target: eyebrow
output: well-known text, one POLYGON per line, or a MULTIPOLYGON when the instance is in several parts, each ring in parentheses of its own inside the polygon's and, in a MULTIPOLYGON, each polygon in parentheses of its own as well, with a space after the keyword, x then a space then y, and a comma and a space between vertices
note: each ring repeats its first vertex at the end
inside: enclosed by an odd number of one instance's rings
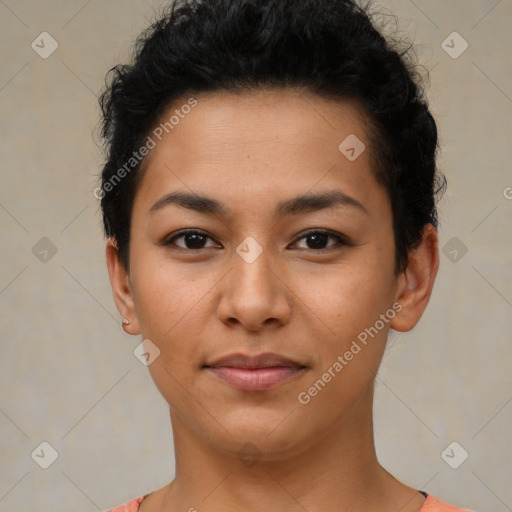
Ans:
MULTIPOLYGON (((368 212, 361 202, 339 190, 335 189, 319 193, 300 195, 287 200, 281 201, 277 206, 274 213, 276 217, 282 218, 288 215, 295 215, 317 211, 338 206, 344 206, 355 207, 368 216, 368 212)), ((174 191, 163 196, 155 202, 150 209, 151 214, 169 205, 173 204, 204 214, 227 217, 230 211, 220 202, 212 198, 203 195, 193 194, 178 191, 174 191)))

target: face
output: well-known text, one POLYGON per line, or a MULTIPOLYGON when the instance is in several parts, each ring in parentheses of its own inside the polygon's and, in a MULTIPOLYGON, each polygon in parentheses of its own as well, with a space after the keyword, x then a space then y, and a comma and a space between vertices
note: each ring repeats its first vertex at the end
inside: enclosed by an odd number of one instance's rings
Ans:
MULTIPOLYGON (((221 92, 196 96, 197 104, 170 129, 164 130, 145 162, 145 171, 131 211, 130 273, 125 275, 112 250, 108 263, 118 307, 130 320, 129 332, 151 341, 148 351, 160 354, 148 367, 153 379, 174 415, 189 432, 233 454, 250 441, 270 458, 283 453, 299 451, 361 411, 361 421, 370 421, 368 396, 384 350, 388 329, 398 322, 400 306, 397 302, 407 285, 406 277, 394 275, 395 252, 389 196, 373 177, 368 125, 354 103, 327 100, 288 89, 237 94, 221 92), (286 359, 265 370, 230 368, 214 364, 218 359, 235 354, 254 356, 271 353, 286 359), (177 200, 176 193, 192 196, 177 200)), ((174 103, 162 120, 167 120, 188 101, 188 96, 174 103)))

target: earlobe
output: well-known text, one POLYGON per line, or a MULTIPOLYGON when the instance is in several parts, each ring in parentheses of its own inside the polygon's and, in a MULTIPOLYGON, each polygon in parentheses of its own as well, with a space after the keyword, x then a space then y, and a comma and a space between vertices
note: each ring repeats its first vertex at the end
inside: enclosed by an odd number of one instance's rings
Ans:
POLYGON ((106 246, 106 258, 110 281, 116 306, 122 317, 122 328, 129 334, 136 335, 140 333, 137 316, 136 315, 135 308, 130 280, 127 272, 120 260, 115 238, 108 238, 106 246))
POLYGON ((431 224, 427 224, 424 229, 422 239, 418 247, 410 253, 407 268, 399 277, 396 300, 403 307, 390 323, 392 329, 402 332, 410 331, 419 321, 429 301, 438 269, 439 263, 438 238, 437 229, 431 224))

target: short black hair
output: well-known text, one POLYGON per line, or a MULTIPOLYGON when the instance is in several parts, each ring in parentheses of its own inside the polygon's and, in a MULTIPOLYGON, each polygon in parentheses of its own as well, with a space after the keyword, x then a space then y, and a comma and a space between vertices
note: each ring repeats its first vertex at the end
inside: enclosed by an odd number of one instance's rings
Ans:
POLYGON ((322 97, 356 101, 362 108, 372 127, 371 138, 375 163, 374 176, 388 191, 392 207, 395 248, 395 273, 400 273, 407 267, 409 252, 420 244, 425 225, 430 224, 437 228, 436 196, 446 189, 446 178, 436 167, 438 144, 437 127, 428 107, 417 66, 410 61, 411 45, 401 51, 397 42, 386 39, 373 23, 368 4, 363 7, 350 0, 177 0, 164 9, 161 15, 135 42, 133 63, 116 65, 107 73, 105 89, 99 98, 102 114, 101 135, 108 153, 102 170, 100 194, 105 236, 115 238, 122 264, 129 271, 130 218, 136 190, 141 178, 141 162, 133 160, 133 154, 140 148, 167 106, 178 97, 220 90, 231 91, 288 87, 305 89, 322 97), (125 165, 132 161, 133 171, 125 165))

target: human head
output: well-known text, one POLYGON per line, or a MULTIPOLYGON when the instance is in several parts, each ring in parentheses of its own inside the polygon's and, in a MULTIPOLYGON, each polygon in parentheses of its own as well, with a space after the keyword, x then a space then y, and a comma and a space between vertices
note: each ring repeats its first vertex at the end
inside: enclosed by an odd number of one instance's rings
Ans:
POLYGON ((101 98, 103 113, 103 136, 109 151, 103 170, 100 193, 105 235, 115 238, 122 263, 129 269, 130 224, 133 201, 144 171, 144 158, 132 156, 144 147, 167 106, 178 97, 220 90, 235 91, 277 87, 298 87, 323 97, 355 100, 367 115, 370 125, 375 177, 387 190, 392 206, 395 243, 395 273, 399 273, 407 266, 408 254, 420 241, 424 227, 429 223, 437 227, 436 195, 444 190, 445 180, 436 167, 437 131, 414 70, 404 53, 387 41, 374 27, 366 11, 350 0, 307 0, 300 2, 289 0, 214 0, 200 1, 175 2, 164 16, 138 38, 133 65, 118 65, 112 69, 111 81, 101 98))
POLYGON ((248 439, 273 458, 311 447, 320 438, 357 418, 346 438, 362 443, 369 438, 372 384, 383 353, 389 328, 406 331, 415 325, 427 304, 437 269, 437 240, 432 227, 436 137, 433 120, 398 55, 390 51, 363 13, 353 3, 285 0, 268 2, 212 0, 196 4, 182 4, 159 22, 141 41, 134 68, 118 68, 104 101, 107 133, 111 141, 107 178, 144 146, 156 146, 102 198, 108 235, 107 262, 117 308, 130 322, 124 331, 151 341, 160 353, 148 369, 174 415, 172 432, 179 436, 195 434, 232 455, 248 439), (273 351, 293 359, 303 367, 303 377, 273 390, 243 394, 214 380, 208 369, 216 358, 232 352, 259 355, 273 351), (297 395, 353 346, 354 360, 310 403, 297 402, 297 395), (345 234, 345 241, 323 250, 298 248, 304 229, 320 227, 345 234), (313 191, 338 189, 352 197, 352 206, 337 210, 319 209, 320 199, 289 203, 293 198, 313 191), (414 246, 427 233, 404 273, 398 275, 394 232, 411 237, 411 226, 420 226, 414 246), (176 238, 185 228, 204 231, 215 247, 193 249, 179 247, 176 238), (353 160, 338 145, 354 134, 367 148, 353 160), (264 433, 282 420, 283 411, 295 406, 300 412, 267 439, 264 433), (247 236, 257 242, 254 259, 244 260, 242 249, 247 236), (351 345, 367 328, 373 339, 363 347, 351 345), (274 212, 281 202, 293 206, 283 218, 274 212), (189 194, 178 206, 167 197, 177 192, 189 194), (200 194, 220 203, 228 213, 221 214, 212 201, 199 198, 200 194), (354 196, 364 207, 355 206, 354 196))

